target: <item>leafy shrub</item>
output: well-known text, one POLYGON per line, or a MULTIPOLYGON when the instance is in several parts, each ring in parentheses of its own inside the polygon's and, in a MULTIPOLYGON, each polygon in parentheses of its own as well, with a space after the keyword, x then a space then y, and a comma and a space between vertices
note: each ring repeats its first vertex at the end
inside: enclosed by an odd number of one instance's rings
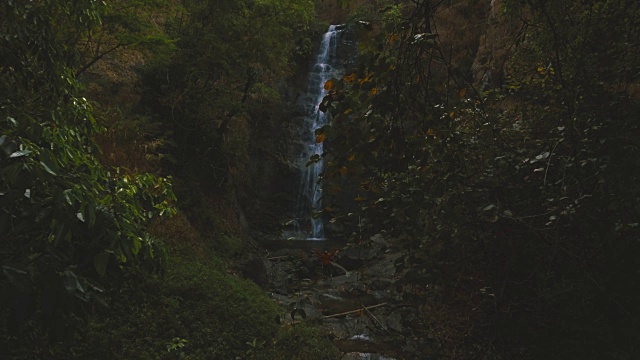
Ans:
POLYGON ((124 286, 112 295, 110 308, 99 311, 89 324, 89 331, 74 351, 75 358, 112 359, 116 358, 127 359, 231 359, 244 355, 247 349, 246 343, 254 340, 269 341, 277 331, 278 327, 274 320, 278 308, 255 284, 227 275, 220 260, 197 261, 192 258, 178 256, 169 260, 167 278, 148 277, 138 272, 130 272, 124 279, 124 286), (175 339, 184 346, 176 348, 175 339))
POLYGON ((302 324, 291 327, 282 329, 278 334, 275 340, 273 349, 265 352, 255 358, 267 360, 269 359, 280 360, 296 359, 303 360, 330 360, 339 359, 342 355, 332 342, 319 329, 302 324))
POLYGON ((145 232, 147 221, 155 216, 172 215, 174 198, 170 180, 149 174, 123 174, 117 169, 108 169, 97 161, 96 154, 100 151, 91 139, 102 130, 95 121, 88 101, 78 96, 79 86, 72 68, 78 64, 78 52, 70 44, 73 39, 81 38, 99 24, 104 2, 72 3, 52 0, 31 2, 7 1, 0 3, 1 58, 9 58, 0 69, 0 263, 2 270, 0 277, 0 321, 7 324, 0 329, 0 339, 3 348, 14 338, 72 342, 81 318, 91 302, 104 303, 102 277, 117 274, 120 266, 142 266, 149 270, 161 271, 166 259, 163 246, 145 232))

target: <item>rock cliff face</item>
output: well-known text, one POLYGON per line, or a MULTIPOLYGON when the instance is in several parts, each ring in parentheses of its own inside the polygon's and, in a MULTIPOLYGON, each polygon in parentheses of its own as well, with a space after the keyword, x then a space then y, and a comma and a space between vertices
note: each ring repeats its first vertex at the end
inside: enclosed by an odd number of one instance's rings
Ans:
POLYGON ((502 85, 505 69, 519 33, 522 29, 522 24, 506 20, 501 11, 502 4, 501 0, 487 0, 481 1, 463 0, 449 3, 445 2, 436 12, 434 18, 434 31, 438 33, 444 48, 448 52, 454 72, 463 80, 475 84, 480 91, 502 85))
POLYGON ((516 23, 507 21, 501 13, 502 0, 491 0, 484 27, 479 39, 479 45, 477 53, 472 66, 474 81, 484 87, 488 86, 493 87, 502 85, 505 69, 518 38, 524 28, 521 22, 516 23))

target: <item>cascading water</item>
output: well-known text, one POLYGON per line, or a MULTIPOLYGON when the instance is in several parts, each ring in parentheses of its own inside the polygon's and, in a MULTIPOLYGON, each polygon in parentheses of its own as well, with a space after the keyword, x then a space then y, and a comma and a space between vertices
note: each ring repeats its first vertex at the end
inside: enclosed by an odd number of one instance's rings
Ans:
POLYGON ((307 93, 303 99, 305 110, 304 124, 300 135, 303 143, 303 148, 298 164, 301 174, 301 184, 295 207, 294 232, 289 238, 309 240, 321 240, 325 239, 323 220, 317 215, 321 210, 322 187, 319 181, 323 168, 322 152, 323 154, 323 144, 316 142, 315 130, 329 123, 330 114, 319 111, 319 105, 326 94, 324 87, 326 81, 339 75, 337 54, 337 48, 339 37, 343 27, 338 25, 330 25, 328 32, 324 34, 318 53, 315 64, 309 76, 307 93), (320 156, 318 161, 307 166, 307 162, 314 155, 320 156))

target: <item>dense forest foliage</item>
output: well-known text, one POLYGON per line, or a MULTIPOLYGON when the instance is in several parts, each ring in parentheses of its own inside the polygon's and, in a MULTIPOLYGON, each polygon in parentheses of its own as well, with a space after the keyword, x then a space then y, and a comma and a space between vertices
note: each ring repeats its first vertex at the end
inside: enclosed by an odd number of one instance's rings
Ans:
MULTIPOLYGON (((406 246, 415 249, 416 261, 423 269, 417 279, 430 279, 438 288, 416 303, 425 305, 425 318, 438 311, 437 321, 459 321, 457 334, 448 340, 449 358, 632 358, 638 355, 639 324, 638 291, 638 178, 638 40, 640 5, 635 1, 505 1, 491 3, 472 1, 449 2, 417 1, 374 8, 359 14, 361 23, 360 57, 352 71, 326 85, 328 110, 334 115, 332 125, 316 132, 329 144, 329 165, 325 172, 325 188, 333 193, 333 203, 325 210, 341 222, 351 222, 355 241, 383 231, 405 239, 406 246), (503 33, 486 41, 500 43, 507 33, 510 56, 495 68, 474 79, 475 63, 465 55, 465 38, 472 37, 474 12, 484 12, 503 33), (463 331, 473 338, 472 345, 464 345, 463 331)), ((429 327, 451 330, 431 320, 429 327)))
POLYGON ((381 232, 412 254, 407 300, 425 319, 414 334, 434 340, 442 359, 628 359, 640 356, 640 268, 639 217, 640 5, 636 0, 414 0, 410 1, 214 0, 4 1, 0 10, 0 353, 10 359, 337 359, 341 357, 326 336, 309 326, 280 326, 273 320, 281 311, 257 285, 232 274, 232 263, 257 247, 247 231, 252 221, 278 224, 269 203, 246 195, 267 180, 253 163, 264 161, 283 133, 297 76, 306 71, 319 36, 330 22, 341 21, 357 41, 357 54, 342 77, 328 81, 321 110, 332 114, 332 124, 317 130, 316 141, 325 143, 323 218, 332 223, 332 235, 357 244, 381 232), (243 213, 254 213, 247 225, 243 213))
MULTIPOLYGON (((172 175, 191 165, 198 180, 210 175, 212 165, 227 172, 231 142, 247 141, 240 136, 224 137, 236 118, 246 117, 251 104, 277 102, 277 88, 296 62, 310 51, 314 5, 308 1, 85 1, 44 0, 40 1, 3 1, 0 7, 0 116, 2 123, 0 166, 2 211, 0 217, 1 309, 0 346, 3 358, 116 358, 139 359, 176 358, 291 358, 334 358, 332 350, 312 329, 279 330, 274 318, 279 310, 257 286, 227 274, 226 266, 187 221, 172 190, 172 175), (176 215, 167 223, 156 219, 176 215)), ((230 239, 238 248, 243 241, 230 239)))

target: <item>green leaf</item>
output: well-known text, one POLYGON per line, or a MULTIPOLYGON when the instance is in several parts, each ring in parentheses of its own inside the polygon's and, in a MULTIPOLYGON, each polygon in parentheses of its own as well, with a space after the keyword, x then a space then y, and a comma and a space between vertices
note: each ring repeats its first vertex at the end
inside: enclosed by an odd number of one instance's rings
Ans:
POLYGON ((52 175, 56 176, 58 171, 58 166, 50 151, 47 149, 42 149, 41 153, 40 154, 40 162, 43 166, 46 171, 52 175))
POLYGON ((29 289, 31 283, 29 277, 27 269, 17 265, 14 266, 10 265, 3 265, 2 269, 5 276, 14 287, 21 289, 29 289))
POLYGON ((73 293, 77 290, 82 293, 86 292, 85 291, 79 280, 77 276, 74 272, 70 270, 66 270, 63 274, 63 282, 66 289, 69 293, 73 293))
POLYGON ((136 236, 137 237, 133 237, 133 246, 132 251, 133 255, 137 255, 142 247, 142 243, 140 238, 136 236))
POLYGON ((10 158, 15 158, 25 156, 31 153, 30 151, 26 150, 18 150, 20 151, 16 151, 12 153, 11 152, 10 158))
POLYGON ((319 154, 315 154, 310 157, 311 158, 307 162, 305 166, 307 167, 318 162, 321 158, 319 154))
POLYGON ((71 198, 72 193, 72 189, 67 189, 63 191, 63 194, 64 198, 69 205, 72 205, 73 203, 72 199, 71 198))
POLYGON ((104 276, 105 275, 109 260, 110 256, 109 252, 108 254, 103 252, 98 254, 94 256, 94 266, 96 271, 100 276, 104 276))
POLYGON ((333 97, 331 94, 329 94, 324 97, 319 105, 319 111, 323 112, 327 112, 328 109, 331 104, 333 97))
POLYGON ((93 227, 94 223, 95 225, 96 217, 95 210, 95 206, 91 204, 88 204, 87 210, 88 214, 88 217, 89 227, 93 227))

